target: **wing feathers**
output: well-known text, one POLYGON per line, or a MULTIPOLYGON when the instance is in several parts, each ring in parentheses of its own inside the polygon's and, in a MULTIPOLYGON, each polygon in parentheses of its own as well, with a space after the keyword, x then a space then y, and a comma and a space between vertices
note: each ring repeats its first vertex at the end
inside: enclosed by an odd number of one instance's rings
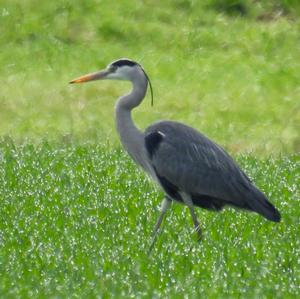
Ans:
POLYGON ((269 203, 265 195, 254 186, 246 175, 238 166, 234 160, 219 146, 197 131, 183 124, 175 122, 163 121, 150 126, 146 131, 145 143, 151 163, 158 177, 162 178, 168 182, 169 186, 174 186, 177 190, 185 192, 194 198, 193 202, 197 205, 197 196, 200 207, 202 197, 202 205, 210 206, 208 200, 211 200, 211 206, 219 210, 226 204, 255 211, 272 221, 280 221, 280 215, 273 205, 269 203))

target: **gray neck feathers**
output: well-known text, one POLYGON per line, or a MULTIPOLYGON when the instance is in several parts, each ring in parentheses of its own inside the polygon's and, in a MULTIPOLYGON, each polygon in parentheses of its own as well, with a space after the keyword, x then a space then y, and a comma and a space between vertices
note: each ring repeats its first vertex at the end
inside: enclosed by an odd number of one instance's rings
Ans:
POLYGON ((137 76, 133 77, 131 80, 133 86, 132 90, 129 94, 122 97, 117 102, 115 111, 116 123, 117 130, 120 136, 121 141, 124 147, 131 157, 145 169, 148 169, 147 161, 147 157, 145 149, 144 140, 144 134, 137 128, 133 122, 131 113, 132 109, 138 106, 142 101, 145 96, 147 89, 147 80, 144 74, 138 72, 137 76))

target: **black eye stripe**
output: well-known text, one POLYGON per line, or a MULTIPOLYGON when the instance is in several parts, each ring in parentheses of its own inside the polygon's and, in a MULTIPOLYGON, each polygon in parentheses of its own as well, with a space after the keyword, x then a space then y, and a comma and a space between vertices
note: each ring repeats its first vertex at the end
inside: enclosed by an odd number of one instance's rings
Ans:
POLYGON ((126 66, 132 66, 139 65, 139 64, 133 61, 126 59, 120 59, 116 61, 112 63, 111 62, 111 66, 119 67, 126 66))

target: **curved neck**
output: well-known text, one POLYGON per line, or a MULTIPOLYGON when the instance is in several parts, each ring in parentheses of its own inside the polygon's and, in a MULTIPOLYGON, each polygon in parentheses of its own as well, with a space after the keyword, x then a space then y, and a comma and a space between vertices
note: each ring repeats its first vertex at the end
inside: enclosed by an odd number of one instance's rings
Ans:
POLYGON ((131 157, 143 167, 147 167, 145 164, 144 137, 143 133, 136 127, 132 119, 131 113, 132 109, 138 106, 142 101, 145 96, 147 89, 147 80, 144 74, 135 78, 131 81, 133 86, 132 90, 129 94, 124 96, 119 99, 116 105, 115 113, 116 123, 117 130, 120 136, 121 141, 124 147, 131 157))
POLYGON ((128 94, 119 98, 119 99, 116 105, 116 110, 126 110, 130 111, 141 103, 144 98, 146 94, 148 82, 144 74, 143 75, 135 78, 131 80, 132 84, 132 91, 128 94))
POLYGON ((131 80, 133 88, 130 93, 126 95, 121 97, 117 102, 115 111, 116 113, 115 118, 116 116, 116 121, 117 129, 120 135, 123 144, 122 136, 123 138, 123 134, 129 133, 127 131, 133 129, 138 130, 134 124, 132 120, 131 113, 132 109, 136 107, 141 103, 145 96, 147 89, 147 80, 145 76, 139 76, 131 80))

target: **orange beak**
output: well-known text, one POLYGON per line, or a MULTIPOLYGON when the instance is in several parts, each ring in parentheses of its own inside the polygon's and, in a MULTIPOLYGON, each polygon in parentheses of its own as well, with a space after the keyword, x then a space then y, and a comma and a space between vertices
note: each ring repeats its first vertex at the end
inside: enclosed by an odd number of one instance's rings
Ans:
POLYGON ((84 75, 73 80, 69 82, 70 84, 77 83, 82 83, 90 81, 105 79, 111 72, 108 70, 102 70, 97 72, 84 75))

